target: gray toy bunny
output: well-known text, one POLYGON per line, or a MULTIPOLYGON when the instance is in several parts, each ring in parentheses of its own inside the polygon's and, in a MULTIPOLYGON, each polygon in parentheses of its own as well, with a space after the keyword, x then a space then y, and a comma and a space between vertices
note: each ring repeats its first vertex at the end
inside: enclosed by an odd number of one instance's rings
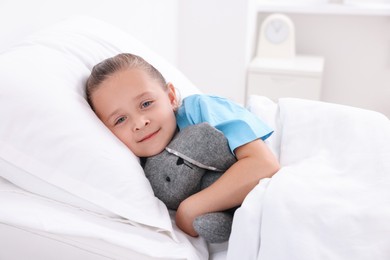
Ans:
MULTIPOLYGON (((229 148, 227 141, 224 134, 207 123, 202 123, 187 127, 176 134, 164 151, 157 155, 145 159, 144 166, 145 175, 150 182, 156 197, 166 204, 167 209, 176 210, 182 201, 193 194, 209 186, 225 172, 236 160, 229 148)), ((193 225, 197 233, 207 241, 211 243, 220 243, 228 240, 230 235, 234 209, 226 211, 209 213, 202 215, 196 218, 193 225)))

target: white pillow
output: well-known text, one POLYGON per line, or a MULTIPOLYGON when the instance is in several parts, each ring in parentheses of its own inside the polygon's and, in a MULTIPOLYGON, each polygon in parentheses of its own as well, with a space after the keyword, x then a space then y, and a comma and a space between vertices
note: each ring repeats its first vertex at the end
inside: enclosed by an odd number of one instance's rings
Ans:
POLYGON ((172 231, 171 223, 167 209, 154 195, 149 183, 145 177, 137 159, 97 118, 88 105, 84 97, 84 84, 93 66, 102 60, 122 52, 130 52, 142 56, 160 70, 167 80, 173 82, 183 97, 199 91, 191 82, 170 64, 132 37, 116 28, 96 19, 85 17, 76 17, 57 24, 33 36, 28 40, 0 55, 0 175, 24 189, 71 205, 107 215, 116 215, 129 219, 133 225, 144 225, 157 230, 172 231))

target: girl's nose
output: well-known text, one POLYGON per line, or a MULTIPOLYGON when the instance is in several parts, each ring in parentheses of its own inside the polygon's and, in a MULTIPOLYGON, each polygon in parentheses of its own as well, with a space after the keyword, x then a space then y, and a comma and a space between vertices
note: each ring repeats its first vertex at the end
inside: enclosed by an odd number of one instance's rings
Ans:
POLYGON ((146 118, 142 117, 140 117, 134 124, 134 130, 137 131, 142 129, 150 124, 150 120, 146 118))

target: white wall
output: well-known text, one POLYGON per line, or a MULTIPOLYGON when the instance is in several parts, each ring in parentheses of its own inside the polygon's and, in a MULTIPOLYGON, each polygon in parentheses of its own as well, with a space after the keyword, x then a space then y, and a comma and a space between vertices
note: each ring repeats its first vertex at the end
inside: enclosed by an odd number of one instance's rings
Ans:
POLYGON ((177 20, 177 0, 67 0, 0 0, 0 51, 19 41, 32 32, 58 21, 74 15, 88 15, 108 22, 130 33, 166 58, 173 63, 177 64, 177 37, 178 33, 177 20))
MULTIPOLYGON (((384 113, 390 118, 390 52, 390 16, 319 15, 301 14, 291 14, 290 16, 296 25, 297 53, 320 55, 326 57, 322 96, 323 100, 375 110, 384 113)), ((253 16, 256 11, 252 6, 254 1, 216 0, 212 1, 200 0, 179 1, 179 68, 205 92, 218 94, 227 96, 239 102, 244 102, 244 94, 248 52, 253 56, 256 38, 252 31, 254 22, 253 16)), ((255 27, 259 26, 266 13, 260 13, 255 27)))
POLYGON ((244 92, 248 47, 248 34, 250 29, 247 25, 247 20, 250 16, 248 10, 248 6, 251 1, 245 0, 215 0, 211 1, 205 0, 188 0, 184 1, 179 1, 179 19, 178 64, 180 69, 204 92, 223 95, 239 102, 243 103, 244 99, 244 92))

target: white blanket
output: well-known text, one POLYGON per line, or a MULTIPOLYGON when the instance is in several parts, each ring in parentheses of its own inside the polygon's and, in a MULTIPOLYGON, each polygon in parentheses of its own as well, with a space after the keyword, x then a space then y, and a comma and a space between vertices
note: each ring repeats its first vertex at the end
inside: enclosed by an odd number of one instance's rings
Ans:
MULTIPOLYGON (((276 127, 276 139, 271 142, 280 145, 278 152, 282 169, 270 179, 262 180, 259 184, 246 198, 241 208, 237 210, 234 220, 232 235, 229 242, 228 259, 295 260, 332 259, 349 259, 358 260, 375 259, 386 260, 390 259, 390 121, 384 116, 375 112, 344 106, 320 102, 286 98, 279 100, 279 106, 274 116, 266 115, 271 124, 276 127)), ((252 109, 256 109, 256 103, 252 103, 252 109)))

